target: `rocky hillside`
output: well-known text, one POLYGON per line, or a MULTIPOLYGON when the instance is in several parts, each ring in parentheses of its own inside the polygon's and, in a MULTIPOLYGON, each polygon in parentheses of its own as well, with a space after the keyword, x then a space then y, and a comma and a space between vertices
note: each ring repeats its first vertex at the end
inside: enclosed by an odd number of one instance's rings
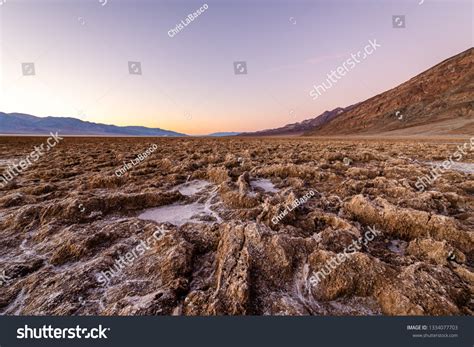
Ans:
POLYGON ((364 135, 385 133, 396 135, 441 135, 474 134, 474 81, 473 56, 474 48, 470 49, 444 61, 404 83, 395 88, 371 98, 346 111, 328 123, 317 126, 304 135, 364 135))
POLYGON ((339 107, 335 109, 330 111, 326 111, 320 115, 314 118, 308 119, 301 122, 294 123, 285 125, 285 126, 273 129, 268 129, 260 131, 254 132, 244 133, 239 136, 268 136, 301 135, 308 131, 325 124, 344 112, 352 108, 354 106, 350 106, 346 108, 339 107))

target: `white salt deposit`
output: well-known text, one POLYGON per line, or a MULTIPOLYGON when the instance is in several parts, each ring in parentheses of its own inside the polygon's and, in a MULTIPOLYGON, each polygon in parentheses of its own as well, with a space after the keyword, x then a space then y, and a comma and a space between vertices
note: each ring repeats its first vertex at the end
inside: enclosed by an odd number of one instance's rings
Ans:
POLYGON ((250 183, 251 187, 254 188, 260 188, 264 190, 266 192, 272 193, 276 193, 279 191, 269 179, 258 179, 254 180, 251 180, 250 183))
POLYGON ((185 205, 180 205, 176 204, 164 206, 148 210, 138 216, 138 218, 145 220, 152 220, 156 222, 163 223, 170 223, 174 225, 179 226, 183 225, 188 222, 201 222, 197 219, 199 215, 205 213, 205 205, 201 203, 193 203, 185 205))
MULTIPOLYGON (((450 164, 449 170, 453 170, 461 172, 470 174, 474 174, 474 163, 470 163, 458 162, 455 161, 451 163, 450 164)), ((442 166, 443 162, 439 161, 435 161, 437 162, 427 162, 427 164, 436 166, 440 166, 442 170, 446 170, 442 166)))
POLYGON ((177 190, 183 195, 187 196, 191 196, 196 194, 200 192, 210 185, 210 182, 203 180, 195 180, 188 182, 178 186, 177 190))
MULTIPOLYGON (((150 220, 160 223, 170 223, 177 226, 181 226, 189 222, 194 223, 207 223, 210 219, 214 220, 218 223, 222 223, 222 220, 216 212, 211 207, 218 205, 212 201, 217 197, 217 187, 214 190, 208 193, 209 195, 204 202, 195 202, 187 204, 175 204, 163 206, 147 210, 138 216, 139 219, 150 220)), ((195 185, 193 188, 184 192, 189 193, 195 191, 195 185)), ((206 186, 210 185, 206 182, 206 186)))

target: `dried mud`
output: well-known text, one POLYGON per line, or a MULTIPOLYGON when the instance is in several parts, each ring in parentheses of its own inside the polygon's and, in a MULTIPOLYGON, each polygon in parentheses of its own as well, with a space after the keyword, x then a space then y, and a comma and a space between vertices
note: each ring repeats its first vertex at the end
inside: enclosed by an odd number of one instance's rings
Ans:
MULTIPOLYGON (((423 193, 414 186, 418 177, 430 173, 428 162, 444 161, 457 149, 452 141, 436 140, 424 141, 308 139, 159 139, 67 138, 0 191, 0 270, 10 279, 0 287, 0 314, 9 315, 473 315, 474 177, 472 173, 453 170, 444 173, 423 193), (380 234, 334 270, 316 286, 310 284, 309 277, 369 229, 374 226, 380 234), (166 230, 143 254, 137 257, 105 286, 98 282, 100 274, 112 267, 116 260, 150 237, 160 227, 166 230), (114 172, 155 143, 159 149, 120 178, 114 172), (315 195, 288 213, 276 225, 271 219, 313 189, 315 195)), ((0 172, 4 171, 9 163, 23 158, 45 139, 0 137, 0 172)), ((461 160, 465 163, 474 163, 471 150, 461 160)))

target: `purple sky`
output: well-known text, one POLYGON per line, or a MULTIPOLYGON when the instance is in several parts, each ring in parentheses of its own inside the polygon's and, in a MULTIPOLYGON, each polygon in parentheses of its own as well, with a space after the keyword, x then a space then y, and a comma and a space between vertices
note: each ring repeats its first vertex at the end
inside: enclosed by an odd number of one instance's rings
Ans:
POLYGON ((121 125, 139 125, 162 128, 192 134, 204 134, 219 131, 249 131, 275 127, 316 116, 326 110, 355 103, 396 86, 439 62, 473 46, 473 9, 471 0, 428 0, 384 1, 296 1, 146 1, 106 0, 79 1, 7 0, 0 8, 0 111, 29 113, 39 116, 70 116, 89 121, 121 125), (367 45, 370 39, 381 45, 374 53, 359 63, 334 85, 315 100, 309 94, 314 85, 322 83, 330 72, 367 45), (189 14, 198 10, 206 3, 208 8, 178 33, 171 38, 169 32, 189 14), (128 61, 141 61, 142 75, 129 75, 128 61), (248 74, 234 75, 234 61, 246 61, 248 74), (392 15, 405 15, 405 28, 392 28, 392 15), (35 76, 22 76, 22 62, 35 64, 35 76))

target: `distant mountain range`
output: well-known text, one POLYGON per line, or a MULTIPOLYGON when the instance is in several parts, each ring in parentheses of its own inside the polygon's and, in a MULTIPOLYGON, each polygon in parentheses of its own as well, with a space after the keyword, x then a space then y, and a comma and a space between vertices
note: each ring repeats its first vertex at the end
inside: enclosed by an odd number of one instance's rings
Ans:
POLYGON ((288 124, 282 127, 254 132, 241 133, 239 136, 296 136, 304 134, 304 133, 329 122, 336 117, 342 113, 350 109, 355 106, 350 106, 346 108, 339 107, 335 109, 330 111, 326 111, 320 115, 314 118, 308 119, 300 122, 288 124))
POLYGON ((184 134, 158 128, 150 128, 139 126, 122 126, 108 125, 83 121, 78 119, 66 117, 38 117, 26 114, 14 113, 8 114, 0 112, 0 134, 46 135, 52 131, 57 132, 62 135, 84 135, 107 136, 152 136, 177 137, 188 136, 184 134))
MULTIPOLYGON (((164 137, 178 137, 189 136, 185 134, 158 128, 149 128, 141 126, 122 126, 108 125, 84 121, 75 118, 65 117, 38 117, 26 114, 16 113, 6 113, 0 112, 0 134, 35 135, 48 135, 51 131, 56 132, 62 135, 99 136, 141 136, 164 137)), ((241 134, 238 132, 216 132, 205 136, 216 137, 235 136, 241 134)))
POLYGON ((236 132, 215 132, 217 133, 212 133, 204 136, 220 137, 233 136, 235 136, 240 134, 242 133, 236 132))

